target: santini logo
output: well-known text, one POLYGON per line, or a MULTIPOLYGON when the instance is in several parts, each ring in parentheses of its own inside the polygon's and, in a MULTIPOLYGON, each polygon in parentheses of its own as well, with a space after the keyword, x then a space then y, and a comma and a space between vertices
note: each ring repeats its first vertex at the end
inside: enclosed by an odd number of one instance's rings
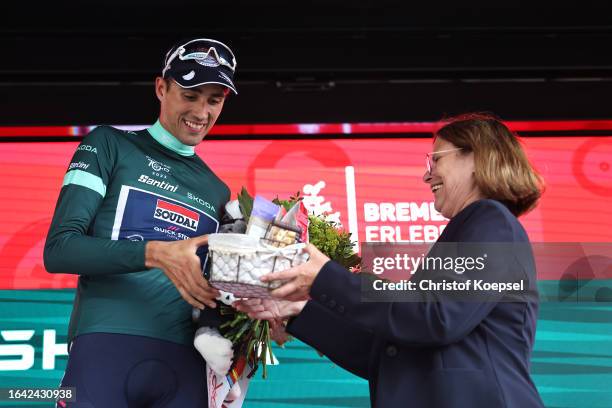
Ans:
POLYGON ((154 186, 167 191, 176 192, 178 188, 178 185, 173 185, 163 181, 156 180, 145 175, 141 175, 138 179, 138 182, 144 183, 145 184, 154 186))
POLYGON ((81 169, 85 170, 91 165, 80 161, 78 163, 74 162, 69 165, 69 170, 77 169, 81 169))
POLYGON ((199 214, 183 207, 158 199, 154 215, 154 218, 168 222, 188 229, 193 231, 197 231, 199 220, 199 214))

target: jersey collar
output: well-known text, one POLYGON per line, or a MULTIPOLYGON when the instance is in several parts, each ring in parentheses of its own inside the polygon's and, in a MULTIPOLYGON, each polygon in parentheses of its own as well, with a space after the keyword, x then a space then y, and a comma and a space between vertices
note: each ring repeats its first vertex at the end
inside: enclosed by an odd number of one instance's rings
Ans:
POLYGON ((195 148, 192 146, 186 145, 182 143, 162 126, 158 119, 153 126, 147 129, 148 131, 155 140, 165 147, 183 156, 193 156, 195 153, 195 148))

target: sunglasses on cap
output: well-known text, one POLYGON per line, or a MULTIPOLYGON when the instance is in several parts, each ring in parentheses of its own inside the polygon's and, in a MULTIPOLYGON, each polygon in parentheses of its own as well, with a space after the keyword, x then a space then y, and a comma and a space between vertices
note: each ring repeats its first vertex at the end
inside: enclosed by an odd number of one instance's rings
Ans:
POLYGON ((234 72, 237 64, 233 53, 228 46, 218 41, 211 39, 194 39, 176 48, 166 59, 164 68, 162 72, 162 77, 170 67, 171 62, 178 57, 181 61, 193 60, 205 66, 215 66, 222 65, 234 72), (210 57, 215 60, 211 65, 210 57))

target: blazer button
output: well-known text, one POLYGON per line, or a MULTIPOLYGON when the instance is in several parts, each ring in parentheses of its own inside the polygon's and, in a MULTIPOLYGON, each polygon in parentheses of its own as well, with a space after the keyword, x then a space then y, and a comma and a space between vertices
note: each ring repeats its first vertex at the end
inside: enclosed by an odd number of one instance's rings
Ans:
POLYGON ((321 302, 325 302, 327 300, 328 296, 326 294, 322 294, 320 297, 321 302))
POLYGON ((386 347, 386 355, 389 357, 393 357, 397 356, 398 352, 397 347, 393 345, 390 345, 386 347))
POLYGON ((331 300, 328 302, 328 306, 333 309, 336 305, 337 304, 335 300, 331 299, 333 300, 331 300))
POLYGON ((337 311, 341 314, 343 314, 345 311, 345 307, 341 305, 339 307, 338 305, 337 311))

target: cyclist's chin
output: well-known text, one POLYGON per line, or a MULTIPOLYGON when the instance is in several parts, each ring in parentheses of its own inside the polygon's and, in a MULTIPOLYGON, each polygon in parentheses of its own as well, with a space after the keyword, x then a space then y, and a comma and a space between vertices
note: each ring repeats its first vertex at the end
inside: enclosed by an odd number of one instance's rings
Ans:
POLYGON ((204 128, 198 131, 181 129, 177 137, 181 143, 191 146, 195 146, 199 144, 204 138, 206 135, 208 129, 204 128))

